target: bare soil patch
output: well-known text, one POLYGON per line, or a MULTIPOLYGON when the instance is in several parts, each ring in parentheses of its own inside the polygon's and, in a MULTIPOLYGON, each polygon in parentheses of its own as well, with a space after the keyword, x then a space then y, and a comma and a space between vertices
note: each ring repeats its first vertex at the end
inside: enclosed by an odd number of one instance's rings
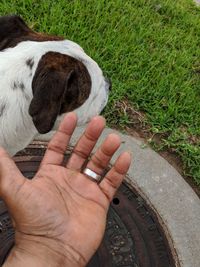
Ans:
MULTIPOLYGON (((121 130, 125 131, 126 133, 127 134, 136 138, 139 138, 144 144, 149 145, 153 143, 157 145, 161 144, 163 139, 167 138, 168 134, 167 133, 163 134, 157 133, 156 134, 151 131, 151 128, 146 121, 146 117, 144 112, 138 111, 133 108, 128 102, 129 101, 120 101, 122 102, 117 102, 115 105, 115 110, 118 110, 119 114, 123 112, 130 118, 131 118, 129 123, 128 126, 121 127, 121 130)), ((170 163, 181 175, 185 180, 193 189, 200 198, 200 187, 193 181, 191 177, 185 175, 184 169, 184 165, 182 161, 180 156, 172 149, 168 148, 165 148, 162 150, 157 151, 157 153, 170 163)), ((117 128, 116 125, 111 125, 112 128, 117 128)))

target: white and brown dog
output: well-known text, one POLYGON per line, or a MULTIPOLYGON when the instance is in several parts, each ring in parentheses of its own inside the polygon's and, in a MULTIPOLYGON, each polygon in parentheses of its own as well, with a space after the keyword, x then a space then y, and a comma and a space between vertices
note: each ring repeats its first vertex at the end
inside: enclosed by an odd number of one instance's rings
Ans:
POLYGON ((26 147, 34 138, 39 133, 45 134, 57 126, 58 122, 64 114, 70 111, 75 111, 78 116, 78 123, 83 124, 95 115, 99 114, 105 106, 107 102, 110 84, 108 80, 104 78, 102 72, 97 63, 88 56, 78 44, 60 37, 46 35, 34 32, 28 27, 20 17, 15 15, 11 16, 0 17, 0 146, 4 147, 11 155, 26 147))

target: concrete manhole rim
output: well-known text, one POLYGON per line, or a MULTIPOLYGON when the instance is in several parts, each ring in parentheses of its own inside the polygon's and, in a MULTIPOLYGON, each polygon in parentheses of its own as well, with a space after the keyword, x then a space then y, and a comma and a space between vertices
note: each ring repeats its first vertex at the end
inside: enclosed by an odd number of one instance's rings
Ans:
POLYGON ((142 197, 147 204, 152 210, 154 212, 157 219, 159 223, 162 228, 164 234, 166 238, 171 251, 172 256, 176 267, 182 267, 179 260, 178 254, 176 250, 175 246, 173 242, 173 239, 169 231, 167 226, 164 222, 162 218, 156 209, 152 204, 151 202, 140 188, 133 182, 132 178, 128 177, 130 176, 128 174, 125 178, 126 184, 131 188, 135 188, 140 196, 142 197))

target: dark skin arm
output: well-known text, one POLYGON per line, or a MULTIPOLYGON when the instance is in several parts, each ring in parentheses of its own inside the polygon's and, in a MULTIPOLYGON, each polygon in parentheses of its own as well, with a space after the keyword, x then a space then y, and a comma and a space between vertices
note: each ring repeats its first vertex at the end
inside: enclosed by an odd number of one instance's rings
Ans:
MULTIPOLYGON (((86 176, 80 172, 82 166, 90 154, 105 126, 105 121, 102 117, 98 116, 92 119, 85 132, 79 140, 66 166, 61 166, 63 155, 69 142, 69 140, 76 126, 76 117, 74 113, 69 113, 65 118, 61 124, 58 131, 49 143, 48 148, 38 171, 32 180, 26 179, 20 172, 12 160, 3 149, 0 149, 0 197, 5 201, 10 212, 15 230, 15 245, 3 266, 6 267, 12 266, 17 267, 63 266, 76 267, 85 266, 100 245, 105 229, 106 217, 110 202, 128 170, 131 161, 130 154, 125 152, 117 159, 114 165, 103 180, 98 184, 92 181, 86 176)), ((88 167, 97 173, 101 175, 107 166, 112 156, 120 145, 120 140, 117 135, 111 134, 104 141, 88 163, 88 167)))

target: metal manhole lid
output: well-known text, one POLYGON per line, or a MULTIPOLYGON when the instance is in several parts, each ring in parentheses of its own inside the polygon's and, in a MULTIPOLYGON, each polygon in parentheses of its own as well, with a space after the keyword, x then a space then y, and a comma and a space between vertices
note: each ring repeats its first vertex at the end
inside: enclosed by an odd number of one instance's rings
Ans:
MULTIPOLYGON (((123 182, 114 199, 108 213, 106 230, 103 241, 98 250, 91 260, 87 267, 176 267, 170 248, 161 225, 159 223, 154 213, 135 189, 123 182)), ((46 147, 46 142, 35 142, 26 149, 21 152, 14 158, 16 163, 22 172, 27 178, 31 179, 34 175, 38 168, 46 147)), ((2 263, 14 243, 14 232, 8 212, 2 200, 0 200, 0 263, 2 266, 2 263)), ((69 157, 70 149, 66 154, 66 158, 69 157)))

